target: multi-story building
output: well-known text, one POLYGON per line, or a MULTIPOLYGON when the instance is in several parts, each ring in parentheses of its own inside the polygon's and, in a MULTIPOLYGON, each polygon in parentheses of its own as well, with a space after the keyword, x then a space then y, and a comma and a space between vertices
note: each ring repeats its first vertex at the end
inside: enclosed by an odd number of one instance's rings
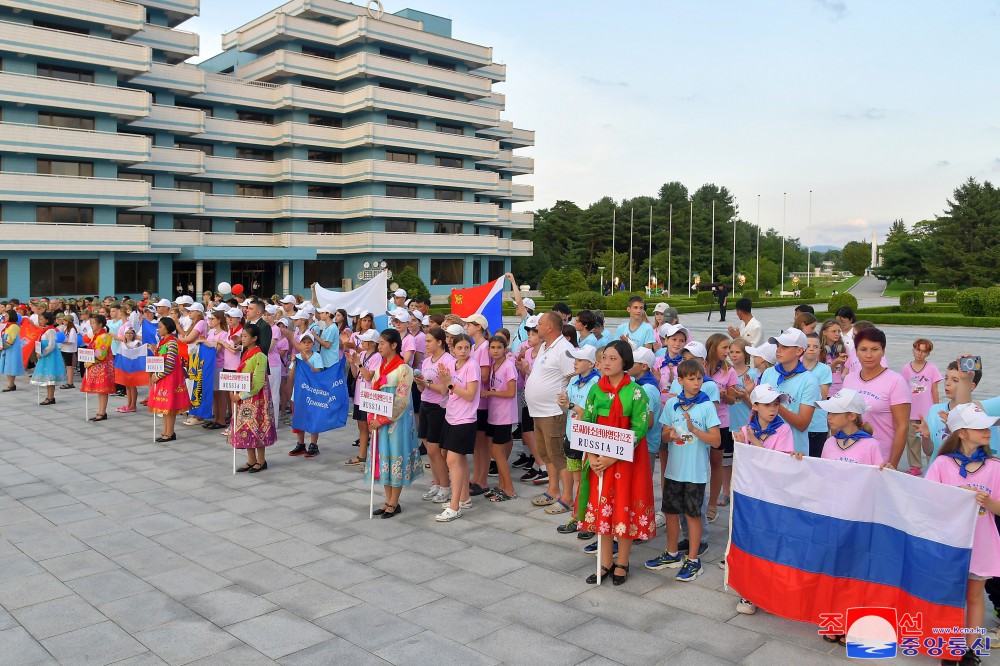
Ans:
POLYGON ((531 242, 510 239, 512 230, 532 226, 532 214, 512 211, 512 203, 532 200, 532 186, 513 183, 513 176, 533 172, 533 160, 513 151, 534 144, 534 134, 500 118, 505 98, 491 88, 506 78, 505 65, 494 63, 492 49, 451 38, 451 20, 407 9, 394 14, 333 0, 293 0, 223 36, 223 52, 197 65, 185 62, 198 54, 199 36, 175 28, 199 12, 199 0, 0 0, 0 297, 89 294, 193 293, 227 280, 262 294, 306 292, 313 281, 334 288, 355 286, 371 266, 414 267, 435 294, 497 277, 509 269, 511 257, 531 254, 531 242))

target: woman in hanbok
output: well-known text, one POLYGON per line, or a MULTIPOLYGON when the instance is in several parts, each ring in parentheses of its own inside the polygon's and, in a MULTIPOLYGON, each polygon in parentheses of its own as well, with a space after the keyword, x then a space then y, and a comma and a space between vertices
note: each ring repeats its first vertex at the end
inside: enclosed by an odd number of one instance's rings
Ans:
POLYGON ((94 422, 107 420, 108 395, 116 392, 114 361, 114 354, 112 350, 112 335, 106 327, 107 321, 103 315, 95 315, 92 319, 93 337, 87 347, 95 352, 95 362, 85 364, 86 368, 80 390, 85 393, 96 394, 98 398, 98 407, 96 415, 89 420, 94 422))
POLYGON ((54 325, 54 314, 46 311, 38 314, 38 322, 43 331, 36 348, 39 352, 34 371, 31 380, 32 384, 46 387, 46 398, 39 405, 51 405, 56 403, 54 393, 57 382, 65 380, 65 369, 62 362, 62 357, 58 350, 56 329, 54 325))
POLYGON ((16 391, 15 377, 25 374, 22 350, 22 342, 20 336, 20 329, 16 312, 12 309, 8 309, 4 314, 3 321, 0 325, 0 373, 7 376, 7 387, 1 390, 0 392, 9 392, 16 391))
POLYGON ((266 355, 259 346, 260 329, 258 324, 253 323, 242 326, 241 338, 243 351, 236 372, 252 375, 250 391, 230 394, 233 405, 233 418, 230 426, 229 443, 234 448, 247 450, 247 464, 236 471, 258 473, 266 469, 265 448, 274 444, 277 439, 273 404, 269 387, 266 355))
POLYGON ((163 432, 156 442, 168 442, 177 440, 174 430, 177 414, 186 411, 190 408, 190 399, 185 380, 185 372, 176 335, 177 327, 173 319, 166 317, 161 319, 158 326, 159 342, 156 351, 156 355, 164 357, 164 371, 150 374, 150 392, 147 404, 149 411, 163 416, 163 432))

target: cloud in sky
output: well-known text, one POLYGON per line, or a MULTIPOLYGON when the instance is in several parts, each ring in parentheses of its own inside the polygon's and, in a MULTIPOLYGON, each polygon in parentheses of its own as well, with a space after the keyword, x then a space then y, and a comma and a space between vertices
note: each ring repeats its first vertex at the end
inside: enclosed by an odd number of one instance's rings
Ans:
POLYGON ((994 159, 992 165, 991 170, 995 172, 1000 172, 1000 157, 994 159))
POLYGON ((847 14, 847 7, 846 3, 840 0, 815 0, 818 6, 829 13, 834 21, 842 20, 847 14))

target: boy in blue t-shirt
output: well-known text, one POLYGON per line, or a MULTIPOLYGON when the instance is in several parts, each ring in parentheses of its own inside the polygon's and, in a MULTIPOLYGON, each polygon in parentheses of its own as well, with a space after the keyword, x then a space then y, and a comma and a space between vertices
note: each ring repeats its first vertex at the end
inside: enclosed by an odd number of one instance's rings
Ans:
MULTIPOLYGON (((302 372, 319 372, 327 367, 324 362, 320 353, 315 351, 315 344, 314 333, 306 332, 299 341, 299 346, 302 351, 295 355, 295 363, 289 373, 287 380, 294 387, 295 371, 302 372)), ((304 457, 309 458, 319 455, 318 442, 318 433, 310 433, 310 443, 307 449, 304 442, 306 432, 292 428, 297 439, 296 446, 289 452, 290 456, 304 455, 304 457)), ((301 409, 305 409, 304 405, 300 407, 301 409)))
MULTIPOLYGON (((572 474, 574 499, 578 497, 582 471, 582 453, 568 447, 572 436, 573 421, 582 418, 584 407, 591 389, 600 379, 600 374, 595 368, 597 361, 597 348, 589 345, 570 349, 565 352, 567 356, 573 358, 575 375, 571 378, 565 392, 560 392, 557 398, 557 402, 561 408, 568 410, 566 421, 566 430, 564 449, 567 459, 567 469, 572 474)), ((569 534, 577 532, 576 509, 568 523, 557 527, 558 533, 569 534)))
POLYGON ((821 399, 819 384, 815 375, 808 370, 802 362, 801 358, 808 345, 808 339, 803 331, 792 328, 786 330, 777 337, 770 338, 768 343, 776 345, 777 365, 762 372, 760 383, 776 387, 778 391, 789 396, 788 402, 779 407, 779 415, 792 429, 796 453, 809 455, 809 443, 808 430, 814 414, 816 402, 821 399))
POLYGON ((616 334, 617 338, 630 342, 634 348, 645 347, 652 349, 655 341, 655 334, 651 325, 644 320, 645 314, 645 305, 642 296, 634 296, 629 299, 627 308, 630 315, 630 321, 617 326, 616 334))
POLYGON ((689 359, 678 365, 678 378, 683 391, 666 402, 660 417, 662 438, 668 442, 668 454, 662 503, 661 508, 666 517, 667 548, 660 556, 645 563, 646 567, 653 570, 681 567, 676 579, 684 582, 693 580, 704 572, 698 554, 702 533, 701 514, 709 477, 709 448, 721 447, 720 421, 714 404, 702 389, 705 373, 704 365, 696 359, 689 359), (682 556, 678 551, 681 512, 685 515, 689 536, 688 555, 682 556))

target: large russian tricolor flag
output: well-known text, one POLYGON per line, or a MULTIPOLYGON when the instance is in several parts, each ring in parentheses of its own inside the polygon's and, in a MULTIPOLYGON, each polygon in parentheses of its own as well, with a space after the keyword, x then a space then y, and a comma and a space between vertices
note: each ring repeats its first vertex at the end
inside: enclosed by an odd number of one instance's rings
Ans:
POLYGON ((483 285, 466 289, 452 290, 451 295, 451 313, 464 318, 476 314, 483 314, 489 323, 489 330, 491 334, 502 328, 502 297, 505 278, 501 277, 494 281, 483 285))
MULTIPOLYGON (((921 618, 920 636, 948 639, 946 633, 933 633, 932 628, 964 627, 964 606, 977 509, 973 492, 888 470, 880 472, 876 467, 812 458, 797 460, 788 454, 737 444, 735 453, 730 544, 726 556, 728 586, 769 613, 820 626, 827 614, 847 614, 848 609, 863 607, 895 609, 897 618, 921 618)), ((927 652, 921 639, 919 652, 927 652)))

